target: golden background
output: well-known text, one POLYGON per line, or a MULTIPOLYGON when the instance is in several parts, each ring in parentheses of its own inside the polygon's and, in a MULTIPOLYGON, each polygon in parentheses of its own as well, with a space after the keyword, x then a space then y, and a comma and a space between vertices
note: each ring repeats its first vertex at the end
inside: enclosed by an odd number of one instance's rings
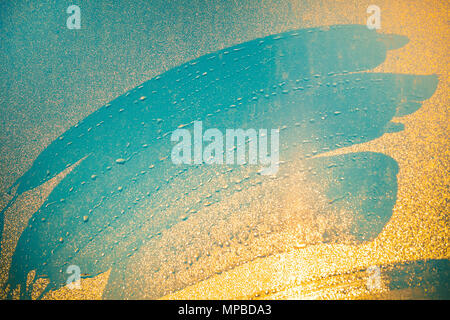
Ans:
MULTIPOLYGON (((307 298, 332 298, 336 299, 390 297, 410 297, 412 293, 406 292, 389 296, 385 287, 375 294, 367 291, 365 284, 366 274, 361 271, 371 266, 427 259, 448 259, 449 221, 448 202, 449 198, 448 75, 448 40, 449 2, 436 0, 378 1, 325 1, 326 5, 311 0, 307 9, 298 2, 290 1, 290 13, 285 22, 274 27, 265 25, 262 18, 260 28, 274 33, 300 28, 339 24, 365 24, 368 16, 365 9, 372 4, 381 7, 381 33, 393 33, 407 36, 411 41, 400 49, 389 51, 386 62, 373 71, 415 74, 438 74, 439 82, 436 92, 416 113, 394 120, 405 124, 405 130, 397 133, 389 133, 371 142, 339 150, 339 153, 354 151, 376 151, 389 155, 398 162, 400 169, 398 176, 398 196, 392 218, 374 241, 360 245, 323 244, 301 248, 255 260, 185 288, 163 298, 172 299, 223 299, 246 298, 288 299, 307 298)), ((12 255, 19 236, 40 199, 45 198, 51 185, 57 181, 51 181, 39 190, 33 190, 26 194, 5 214, 5 230, 2 248, 0 285, 4 282, 12 255)), ((100 299, 109 277, 109 271, 93 278, 82 280, 82 289, 71 290, 63 288, 45 295, 44 299, 100 299)), ((262 8, 276 16, 284 16, 287 6, 279 7, 276 1, 261 1, 262 8)), ((39 279, 35 285, 35 297, 46 283, 45 279, 39 279)))

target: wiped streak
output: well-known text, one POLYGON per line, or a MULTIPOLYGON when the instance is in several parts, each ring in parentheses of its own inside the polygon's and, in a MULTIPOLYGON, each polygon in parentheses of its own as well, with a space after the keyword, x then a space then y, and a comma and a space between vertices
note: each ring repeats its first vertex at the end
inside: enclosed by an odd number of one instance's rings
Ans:
MULTIPOLYGON (((291 161, 300 149, 304 158, 348 145, 369 141, 393 130, 389 123, 392 116, 413 112, 414 108, 400 106, 406 101, 417 102, 428 98, 434 91, 437 81, 436 77, 357 73, 374 67, 384 61, 387 49, 399 47, 406 42, 403 37, 377 35, 363 26, 338 26, 326 31, 318 29, 302 30, 259 39, 205 56, 167 72, 120 97, 87 118, 50 145, 37 159, 30 170, 20 179, 17 191, 18 195, 45 181, 84 154, 92 152, 91 156, 56 187, 48 201, 35 215, 20 241, 10 273, 12 287, 23 282, 29 270, 36 268, 39 274, 48 274, 52 280, 49 290, 63 284, 65 279, 64 269, 68 264, 77 263, 91 274, 97 274, 115 265, 120 270, 149 237, 153 237, 179 223, 184 214, 192 215, 208 202, 208 194, 197 189, 199 184, 208 184, 210 190, 219 189, 219 184, 210 180, 216 174, 237 182, 227 193, 215 192, 214 202, 221 203, 239 189, 245 189, 263 178, 256 175, 256 169, 249 166, 225 168, 207 167, 177 167, 170 163, 170 132, 180 125, 189 125, 196 120, 202 120, 205 126, 220 128, 282 128, 282 161, 291 161), (116 159, 125 159, 117 164, 116 159)), ((359 234, 361 230, 346 231, 361 239, 371 239, 373 234, 359 234)), ((391 183, 380 190, 392 195, 391 183)), ((382 207, 388 218, 393 207, 382 207)))
POLYGON ((1 239, 0 262, 0 288, 7 281, 7 277, 12 258, 17 244, 22 233, 28 224, 29 220, 36 211, 45 201, 58 183, 81 162, 87 157, 84 157, 72 166, 66 169, 56 176, 39 187, 28 191, 18 196, 14 202, 11 202, 11 206, 3 209, 4 224, 3 227, 3 238, 1 239), (20 215, 16 214, 20 211, 20 215))

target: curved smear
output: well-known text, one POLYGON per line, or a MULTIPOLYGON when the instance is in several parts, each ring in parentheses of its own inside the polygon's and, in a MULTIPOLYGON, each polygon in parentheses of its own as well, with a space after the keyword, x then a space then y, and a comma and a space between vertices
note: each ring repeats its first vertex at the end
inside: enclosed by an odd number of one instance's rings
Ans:
MULTIPOLYGON (((437 84, 437 76, 365 73, 385 61, 387 50, 403 46, 407 41, 406 37, 377 34, 364 26, 346 25, 320 29, 298 30, 251 41, 204 56, 168 71, 121 96, 92 114, 61 136, 39 155, 32 167, 17 182, 17 195, 27 191, 50 179, 67 167, 89 154, 53 191, 46 202, 34 215, 19 241, 12 263, 9 280, 11 287, 24 286, 29 270, 36 270, 37 277, 47 275, 50 281, 47 291, 64 286, 67 276, 65 270, 70 265, 79 265, 83 273, 93 276, 112 268, 105 298, 156 298, 256 257, 280 250, 296 242, 311 244, 324 241, 366 241, 374 238, 390 218, 395 201, 397 165, 394 160, 382 154, 362 153, 316 159, 316 155, 343 147, 366 142, 401 128, 395 128, 390 119, 416 111, 422 101, 432 96, 437 84), (196 120, 202 121, 205 128, 217 128, 223 132, 228 128, 280 128, 280 159, 283 164, 276 177, 260 176, 257 166, 174 165, 170 160, 171 132, 181 126, 190 129, 196 120), (175 238, 182 234, 192 234, 190 238, 175 238)), ((22 289, 22 297, 29 297, 29 293, 22 289)))

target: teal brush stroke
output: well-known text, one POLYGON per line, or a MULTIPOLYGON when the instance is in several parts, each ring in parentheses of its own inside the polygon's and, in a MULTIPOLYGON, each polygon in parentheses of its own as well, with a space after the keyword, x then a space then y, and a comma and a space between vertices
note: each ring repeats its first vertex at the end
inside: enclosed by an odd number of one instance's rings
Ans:
POLYGON ((385 278, 389 279, 387 286, 390 291, 397 290, 411 290, 411 296, 407 299, 419 299, 448 300, 450 297, 450 261, 447 259, 432 259, 428 260, 422 260, 405 263, 398 263, 381 267, 381 273, 385 278), (420 289, 419 293, 416 292, 420 289))
MULTIPOLYGON (((13 287, 19 284, 24 289, 28 272, 35 269, 38 276, 47 275, 51 281, 44 293, 65 285, 67 265, 79 265, 82 271, 94 276, 113 267, 105 298, 126 297, 122 287, 127 271, 127 262, 147 238, 171 227, 179 221, 184 209, 163 219, 161 213, 166 210, 157 204, 162 198, 171 206, 176 206, 178 194, 172 194, 169 189, 177 185, 192 199, 199 196, 206 201, 206 196, 195 189, 194 177, 204 176, 221 169, 214 166, 174 166, 168 157, 173 146, 169 134, 180 125, 201 119, 205 128, 276 128, 287 126, 280 134, 281 161, 290 161, 302 149, 303 161, 313 167, 310 180, 323 185, 323 192, 330 200, 330 211, 339 207, 350 209, 356 222, 340 236, 352 235, 359 241, 371 240, 379 233, 391 216, 397 190, 396 177, 398 167, 394 160, 382 154, 364 153, 316 159, 311 156, 375 139, 387 132, 395 132, 403 128, 391 122, 391 118, 412 113, 420 107, 420 102, 432 96, 438 83, 437 76, 365 73, 384 62, 387 51, 407 44, 406 36, 382 35, 358 25, 339 25, 328 29, 318 28, 297 30, 254 40, 207 55, 170 70, 119 97, 90 115, 51 144, 38 156, 33 165, 16 183, 16 196, 42 184, 82 158, 88 156, 60 182, 40 209, 34 214, 20 239, 13 257, 8 283, 13 287), (343 176, 344 184, 329 178, 343 176), (122 164, 115 163, 118 158, 127 160, 122 164), (88 222, 81 218, 89 214, 88 222)), ((246 188, 260 178, 256 166, 251 175, 239 187, 246 188)), ((223 170, 222 176, 243 177, 243 168, 233 166, 232 171, 223 170)), ((212 199, 216 202, 225 201, 227 195, 219 193, 212 199)), ((198 210, 204 203, 192 204, 191 209, 198 210)), ((31 293, 21 290, 22 298, 29 298, 31 293)))

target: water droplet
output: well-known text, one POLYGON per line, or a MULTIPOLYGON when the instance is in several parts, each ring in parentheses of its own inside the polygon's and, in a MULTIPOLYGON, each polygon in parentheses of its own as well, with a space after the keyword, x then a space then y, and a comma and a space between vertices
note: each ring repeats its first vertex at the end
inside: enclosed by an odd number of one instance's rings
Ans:
POLYGON ((122 158, 119 158, 114 161, 118 164, 125 164, 126 160, 122 158))

